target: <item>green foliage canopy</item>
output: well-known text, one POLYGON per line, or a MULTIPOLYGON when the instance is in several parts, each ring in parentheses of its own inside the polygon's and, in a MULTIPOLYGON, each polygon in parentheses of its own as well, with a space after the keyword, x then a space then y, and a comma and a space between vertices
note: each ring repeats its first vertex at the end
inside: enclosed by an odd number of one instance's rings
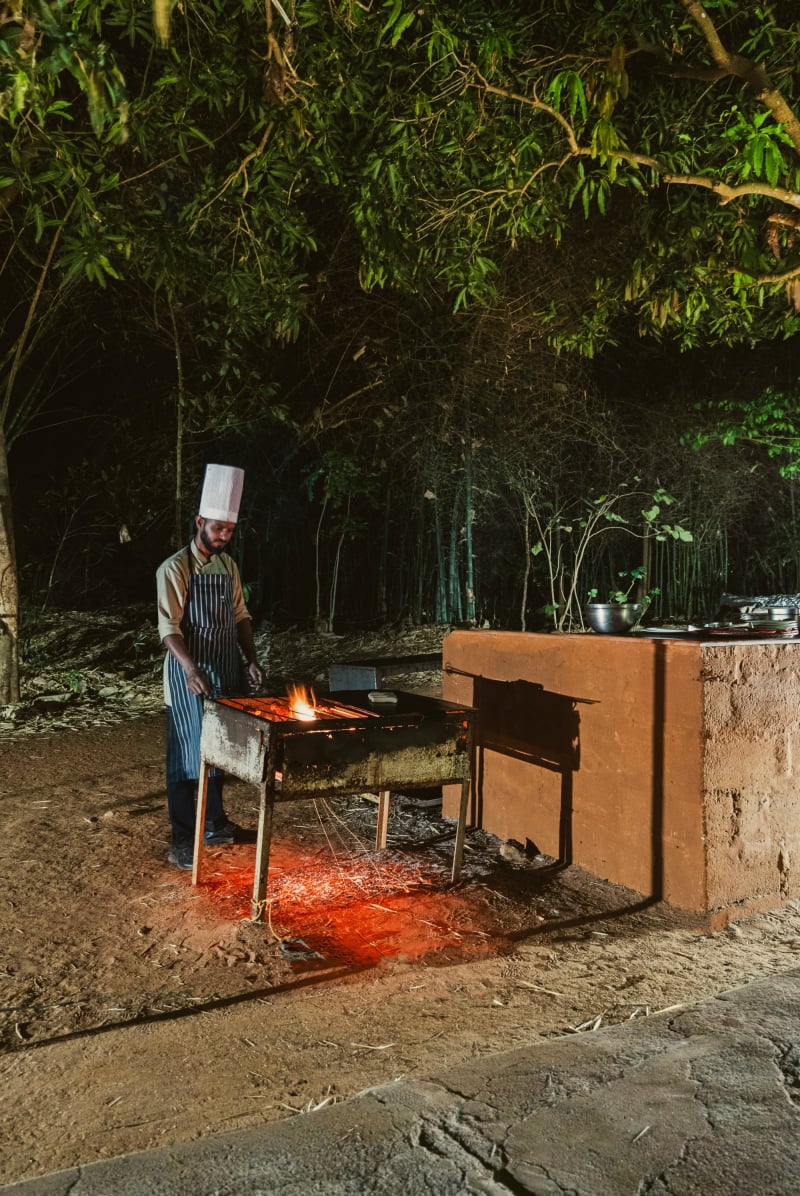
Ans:
POLYGON ((800 125, 796 113, 800 28, 793 2, 562 0, 534 8, 524 0, 370 0, 301 0, 284 4, 203 0, 173 8, 124 0, 32 1, 24 9, 5 2, 0 30, 0 118, 6 130, 0 155, 0 223, 6 276, 31 290, 44 265, 65 282, 81 279, 100 285, 134 280, 190 298, 197 312, 198 351, 225 344, 229 367, 241 343, 293 337, 311 299, 322 294, 325 257, 342 234, 357 239, 365 287, 439 288, 457 307, 488 298, 505 253, 524 239, 546 239, 557 245, 587 221, 608 221, 620 235, 615 250, 587 258, 577 313, 572 278, 542 314, 554 343, 589 354, 613 337, 616 318, 634 310, 644 332, 673 332, 685 344, 792 335, 800 326, 800 125))
POLYGON ((704 408, 711 419, 710 424, 697 429, 686 438, 697 449, 714 442, 729 446, 742 442, 764 450, 767 457, 777 461, 780 474, 787 479, 800 478, 800 390, 796 385, 792 390, 769 386, 759 395, 746 403, 736 399, 723 399, 704 408))

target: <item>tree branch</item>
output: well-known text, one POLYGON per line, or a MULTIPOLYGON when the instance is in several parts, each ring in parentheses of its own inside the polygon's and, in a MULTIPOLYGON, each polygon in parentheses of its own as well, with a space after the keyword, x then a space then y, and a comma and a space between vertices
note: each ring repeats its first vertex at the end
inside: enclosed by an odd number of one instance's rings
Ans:
POLYGON ((29 335, 44 286, 59 240, 71 216, 77 200, 77 194, 72 200, 63 218, 59 223, 53 236, 34 291, 28 310, 24 326, 17 340, 13 360, 9 368, 9 373, 0 409, 0 424, 5 425, 8 413, 13 389, 19 369, 22 353, 29 335))
MULTIPOLYGON (((570 148, 574 154, 578 154, 580 150, 574 131, 565 117, 552 107, 534 97, 529 97, 491 85, 479 75, 480 84, 485 92, 516 101, 538 110, 548 113, 564 129, 570 148)), ((477 84, 471 84, 476 87, 480 85, 477 84)))
MULTIPOLYGON (((776 274, 753 277, 751 285, 776 284, 787 283, 800 277, 800 265, 784 272, 776 274)), ((731 269, 727 272, 731 273, 744 273, 744 271, 731 269)))
POLYGON ((248 165, 265 151, 267 144, 275 126, 275 122, 270 122, 266 127, 258 146, 244 157, 235 171, 229 175, 216 195, 200 208, 192 224, 192 233, 195 230, 202 214, 218 200, 219 200, 228 188, 242 175, 244 176, 244 186, 242 200, 246 197, 249 187, 247 172, 248 165))
MULTIPOLYGON (((604 156, 616 158, 637 165, 649 167, 659 174, 663 182, 670 184, 698 187, 709 190, 717 195, 721 204, 726 204, 737 198, 747 195, 755 195, 770 199, 800 209, 800 193, 755 182, 733 185, 702 175, 687 174, 683 175, 673 173, 662 163, 652 157, 624 150, 608 150, 604 156)), ((579 147, 577 156, 590 157, 599 157, 597 151, 587 147, 579 147)))
POLYGON ((653 58, 656 64, 655 68, 658 74, 672 77, 693 79, 702 82, 714 82, 726 76, 726 72, 717 66, 713 67, 696 66, 674 61, 664 47, 644 40, 637 35, 636 40, 637 52, 653 58))
POLYGON ((570 152, 561 162, 546 164, 561 166, 569 156, 598 158, 602 157, 615 158, 635 165, 648 167, 658 173, 664 183, 698 187, 715 192, 723 205, 745 195, 757 195, 800 209, 800 193, 758 182, 731 185, 704 175, 694 174, 675 174, 664 163, 653 157, 622 149, 608 150, 601 156, 596 149, 578 144, 574 130, 565 117, 550 106, 534 97, 530 97, 488 84, 485 80, 471 85, 481 87, 487 92, 522 104, 552 116, 565 132, 570 152))
POLYGON ((777 123, 784 127, 796 150, 800 155, 800 120, 762 66, 750 59, 730 51, 724 45, 704 5, 697 0, 681 0, 682 5, 705 39, 715 63, 725 73, 741 79, 754 93, 757 98, 769 109, 777 123))

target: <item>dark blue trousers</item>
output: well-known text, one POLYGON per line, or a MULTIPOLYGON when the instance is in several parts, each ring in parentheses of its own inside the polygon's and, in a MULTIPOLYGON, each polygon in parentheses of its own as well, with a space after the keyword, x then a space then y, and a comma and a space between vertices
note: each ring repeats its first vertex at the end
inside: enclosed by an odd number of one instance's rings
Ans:
MULTIPOLYGON (((167 802, 172 831, 173 844, 194 842, 198 780, 167 781, 167 802)), ((208 778, 205 829, 218 829, 227 821, 223 805, 223 790, 224 774, 219 774, 208 778)))

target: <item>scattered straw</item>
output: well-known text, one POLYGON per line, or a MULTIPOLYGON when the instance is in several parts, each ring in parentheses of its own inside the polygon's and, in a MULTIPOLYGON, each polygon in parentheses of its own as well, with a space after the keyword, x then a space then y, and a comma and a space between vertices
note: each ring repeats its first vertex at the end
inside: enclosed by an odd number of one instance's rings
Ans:
POLYGON ((588 1032, 596 1031, 601 1027, 603 1019, 603 1015, 598 1015, 594 1018, 591 1018, 574 1027, 570 1027, 571 1031, 575 1033, 588 1032))
POLYGON ((516 981, 519 986, 538 991, 551 996, 559 998, 564 998, 565 994, 525 980, 516 981))

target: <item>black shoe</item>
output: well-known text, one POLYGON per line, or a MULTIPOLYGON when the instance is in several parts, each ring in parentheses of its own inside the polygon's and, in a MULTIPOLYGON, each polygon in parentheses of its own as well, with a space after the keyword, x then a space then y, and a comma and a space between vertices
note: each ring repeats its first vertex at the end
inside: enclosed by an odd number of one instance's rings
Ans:
POLYGON ((171 847, 167 858, 169 863, 176 865, 180 870, 192 870, 193 866, 193 846, 189 843, 173 843, 171 847))
POLYGON ((234 824, 226 820, 220 824, 216 825, 210 821, 205 823, 203 840, 206 845, 230 845, 234 843, 235 839, 234 832, 236 828, 234 824))
POLYGON ((220 825, 216 826, 211 823, 206 823, 204 831, 204 843, 210 845, 230 845, 236 843, 251 843, 256 841, 257 835, 255 831, 251 831, 241 827, 227 819, 220 825))
POLYGON ((227 818, 221 826, 215 827, 207 823, 204 834, 204 842, 211 844, 253 843, 257 842, 257 832, 240 826, 227 818))

